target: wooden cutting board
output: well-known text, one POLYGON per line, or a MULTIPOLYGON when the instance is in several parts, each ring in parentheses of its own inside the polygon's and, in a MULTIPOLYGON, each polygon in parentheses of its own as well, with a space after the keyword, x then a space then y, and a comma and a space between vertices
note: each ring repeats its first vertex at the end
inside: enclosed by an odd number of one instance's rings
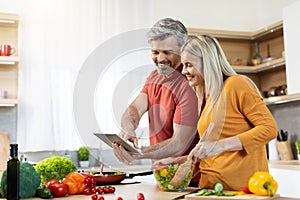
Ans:
POLYGON ((251 194, 240 195, 232 196, 195 196, 195 194, 185 195, 185 199, 194 200, 253 200, 251 199, 260 200, 272 200, 277 198, 281 195, 277 194, 272 197, 268 196, 259 196, 251 194))

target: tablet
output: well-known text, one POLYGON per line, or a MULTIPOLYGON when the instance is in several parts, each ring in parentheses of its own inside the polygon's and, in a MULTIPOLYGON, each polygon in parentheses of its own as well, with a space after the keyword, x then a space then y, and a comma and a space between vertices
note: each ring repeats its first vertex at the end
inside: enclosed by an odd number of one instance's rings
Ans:
POLYGON ((111 147, 112 147, 112 143, 117 143, 121 145, 128 151, 132 153, 142 154, 141 153, 141 151, 133 146, 134 145, 120 137, 119 135, 115 134, 98 133, 94 133, 94 135, 101 139, 104 142, 111 147))

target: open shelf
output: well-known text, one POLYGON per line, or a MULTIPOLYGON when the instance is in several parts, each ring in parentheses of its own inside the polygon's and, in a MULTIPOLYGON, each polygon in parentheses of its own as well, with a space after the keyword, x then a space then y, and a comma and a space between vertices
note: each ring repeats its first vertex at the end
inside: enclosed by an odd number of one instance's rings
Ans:
POLYGON ((254 66, 233 66, 236 72, 241 73, 256 73, 269 70, 272 69, 285 65, 285 59, 283 58, 280 58, 273 60, 269 62, 264 63, 254 66))
POLYGON ((18 104, 18 99, 14 99, 8 98, 6 99, 0 99, 0 107, 12 107, 18 104))
POLYGON ((0 56, 0 65, 13 65, 19 62, 19 58, 16 56, 0 56))

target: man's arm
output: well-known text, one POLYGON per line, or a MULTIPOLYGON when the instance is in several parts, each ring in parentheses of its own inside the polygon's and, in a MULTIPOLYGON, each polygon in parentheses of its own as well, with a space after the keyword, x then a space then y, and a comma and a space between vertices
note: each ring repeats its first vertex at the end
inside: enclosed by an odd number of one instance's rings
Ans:
POLYGON ((148 101, 147 94, 143 93, 140 93, 125 111, 122 117, 121 122, 121 130, 119 134, 119 135, 125 139, 130 141, 133 142, 134 146, 138 148, 138 144, 135 131, 143 114, 147 111, 148 101))
POLYGON ((174 157, 182 155, 182 154, 190 145, 193 141, 197 133, 197 131, 196 127, 176 124, 173 125, 174 129, 174 133, 172 137, 166 140, 156 144, 146 147, 144 147, 141 149, 144 155, 137 157, 141 159, 143 158, 158 159, 169 157, 174 157))

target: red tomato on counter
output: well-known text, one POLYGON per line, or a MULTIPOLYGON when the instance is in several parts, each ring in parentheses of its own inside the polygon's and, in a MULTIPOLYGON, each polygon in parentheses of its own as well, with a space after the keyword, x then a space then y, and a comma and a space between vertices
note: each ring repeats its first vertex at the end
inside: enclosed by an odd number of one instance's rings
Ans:
POLYGON ((46 188, 50 188, 48 187, 52 184, 59 183, 59 180, 54 178, 54 179, 49 180, 46 185, 46 188))
POLYGON ((68 185, 63 183, 54 183, 50 185, 49 188, 51 191, 53 196, 56 197, 62 197, 67 195, 68 193, 68 189, 69 191, 68 185))
POLYGON ((137 196, 137 200, 145 200, 144 194, 142 193, 138 193, 137 196))

